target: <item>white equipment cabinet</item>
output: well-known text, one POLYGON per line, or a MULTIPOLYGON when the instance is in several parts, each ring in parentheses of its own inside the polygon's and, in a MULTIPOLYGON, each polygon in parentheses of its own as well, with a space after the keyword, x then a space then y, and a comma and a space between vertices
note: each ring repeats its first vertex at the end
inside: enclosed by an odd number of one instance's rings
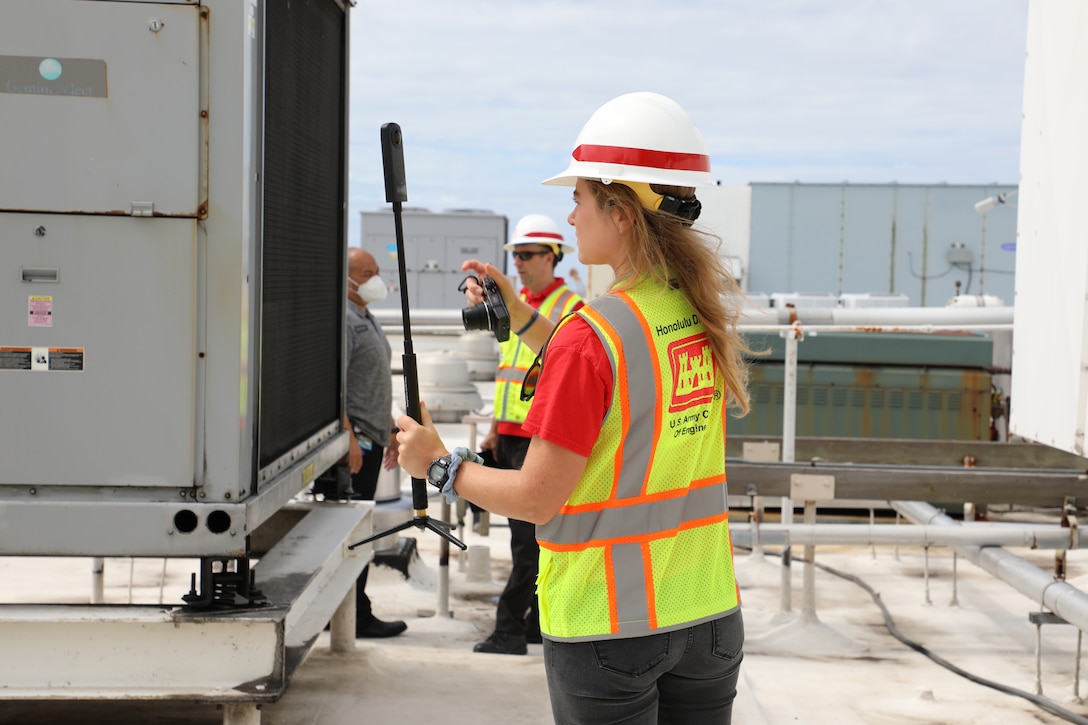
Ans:
POLYGON ((345 548, 370 533, 370 505, 306 505, 288 515, 294 528, 281 525, 292 499, 347 452, 348 434, 342 432, 346 247, 348 3, 340 0, 6 0, 0 4, 0 119, 4 130, 3 163, 0 165, 0 556, 189 557, 201 560, 188 608, 58 612, 54 628, 27 628, 51 615, 7 605, 0 611, 0 637, 19 669, 5 673, 2 697, 209 697, 224 702, 273 700, 364 566, 371 547, 345 548), (95 672, 96 646, 146 649, 147 631, 162 630, 165 651, 121 660, 125 674, 95 672), (207 636, 249 643, 236 662, 228 653, 239 648, 224 645, 213 669, 197 664, 190 679, 177 677, 178 662, 208 663, 207 636), (61 691, 49 685, 59 663, 41 653, 67 651, 61 691), (251 537, 266 538, 270 527, 283 534, 255 554, 251 537), (255 588, 246 583, 250 557, 259 557, 255 588), (217 608, 234 608, 234 620, 216 617, 217 608))

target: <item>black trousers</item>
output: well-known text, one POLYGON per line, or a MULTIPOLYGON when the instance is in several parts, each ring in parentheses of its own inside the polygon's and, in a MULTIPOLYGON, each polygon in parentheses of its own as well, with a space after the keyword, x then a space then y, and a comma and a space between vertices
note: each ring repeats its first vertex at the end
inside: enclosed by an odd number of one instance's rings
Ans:
MULTIPOLYGON (((539 621, 536 585, 539 562, 539 549, 535 535, 535 524, 509 518, 512 569, 506 585, 498 600, 495 632, 524 636, 539 633, 539 621)), ((520 469, 524 462, 530 439, 522 437, 499 435, 495 457, 497 467, 507 469, 520 469)))
MULTIPOLYGON (((384 455, 384 447, 375 446, 369 451, 364 451, 364 457, 362 466, 358 472, 352 475, 352 488, 354 492, 353 499, 364 500, 374 500, 384 455)), ((356 599, 356 622, 364 622, 372 616, 371 602, 365 591, 369 569, 369 565, 363 569, 357 580, 356 599)))

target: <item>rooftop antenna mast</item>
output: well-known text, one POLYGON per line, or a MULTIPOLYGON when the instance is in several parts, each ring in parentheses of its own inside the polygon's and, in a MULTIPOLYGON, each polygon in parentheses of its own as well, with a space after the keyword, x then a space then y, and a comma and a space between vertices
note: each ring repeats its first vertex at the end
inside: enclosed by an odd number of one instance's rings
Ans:
MULTIPOLYGON (((407 201, 407 193, 403 153, 403 138, 400 126, 395 123, 386 123, 381 126, 381 140, 386 196, 386 201, 392 203, 394 218, 401 300, 404 351, 402 358, 407 415, 422 424, 419 393, 418 370, 412 342, 402 216, 402 203, 407 201)), ((420 529, 430 529, 465 551, 468 547, 451 533, 452 523, 433 519, 427 515, 427 484, 424 479, 412 477, 412 493, 414 517, 392 528, 349 545, 351 549, 413 526, 420 529)))

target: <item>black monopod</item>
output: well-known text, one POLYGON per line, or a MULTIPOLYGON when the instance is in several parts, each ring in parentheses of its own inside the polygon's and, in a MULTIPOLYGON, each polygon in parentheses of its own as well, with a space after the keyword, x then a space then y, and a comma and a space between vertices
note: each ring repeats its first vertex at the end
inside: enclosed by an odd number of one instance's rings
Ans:
MULTIPOLYGON (((418 370, 412 343, 402 216, 402 203, 407 201, 402 132, 397 123, 386 123, 381 126, 381 138, 386 196, 386 201, 392 203, 394 218, 401 300, 404 349, 402 360, 407 414, 417 422, 422 423, 419 393, 418 370)), ((388 530, 373 535, 348 546, 351 549, 413 526, 420 529, 429 529, 440 535, 463 550, 467 549, 466 545, 449 532, 454 524, 430 518, 427 514, 428 493, 425 479, 412 477, 412 493, 414 517, 388 530)))

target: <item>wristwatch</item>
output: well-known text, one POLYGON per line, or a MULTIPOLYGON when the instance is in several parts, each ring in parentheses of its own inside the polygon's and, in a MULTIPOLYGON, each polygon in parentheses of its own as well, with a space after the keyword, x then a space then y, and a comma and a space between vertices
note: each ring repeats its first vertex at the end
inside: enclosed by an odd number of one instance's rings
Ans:
POLYGON ((427 481, 441 491, 449 479, 449 472, 453 462, 451 456, 442 456, 432 461, 429 466, 427 472, 427 481))

